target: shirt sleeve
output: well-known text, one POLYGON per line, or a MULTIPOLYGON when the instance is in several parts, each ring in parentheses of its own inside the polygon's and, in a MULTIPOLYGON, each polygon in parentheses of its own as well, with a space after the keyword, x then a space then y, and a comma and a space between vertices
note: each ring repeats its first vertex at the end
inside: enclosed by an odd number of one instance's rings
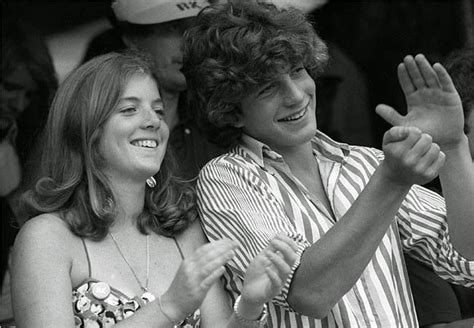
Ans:
POLYGON ((196 188, 198 201, 198 208, 204 230, 210 241, 226 238, 238 241, 240 245, 233 260, 227 266, 231 269, 225 276, 227 288, 232 290, 234 294, 240 293, 244 275, 248 266, 254 257, 268 245, 270 240, 283 231, 298 244, 298 259, 294 265, 281 293, 272 302, 293 312, 286 300, 293 275, 299 264, 302 252, 311 245, 302 234, 297 232, 290 218, 286 215, 284 205, 272 191, 269 185, 253 171, 231 161, 220 158, 209 162, 200 173, 196 188))
POLYGON ((442 278, 452 283, 463 285, 469 287, 474 287, 474 262, 467 259, 457 252, 450 241, 449 228, 447 223, 445 202, 443 197, 421 186, 414 185, 407 196, 397 214, 397 221, 404 250, 409 256, 430 266, 442 278))

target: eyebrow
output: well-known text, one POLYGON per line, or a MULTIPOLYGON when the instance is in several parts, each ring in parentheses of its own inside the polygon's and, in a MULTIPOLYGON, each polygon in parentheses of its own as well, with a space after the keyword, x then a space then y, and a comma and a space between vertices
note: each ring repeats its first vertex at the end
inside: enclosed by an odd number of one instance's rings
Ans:
MULTIPOLYGON (((131 96, 133 97, 124 97, 119 99, 119 102, 126 101, 128 101, 138 103, 140 102, 140 98, 131 96)), ((162 104, 163 102, 162 98, 157 98, 152 101, 153 104, 162 104)))

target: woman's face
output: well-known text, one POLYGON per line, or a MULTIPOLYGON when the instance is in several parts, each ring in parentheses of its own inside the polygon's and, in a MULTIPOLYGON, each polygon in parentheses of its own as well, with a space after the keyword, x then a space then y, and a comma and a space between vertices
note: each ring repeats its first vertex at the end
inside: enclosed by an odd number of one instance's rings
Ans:
POLYGON ((5 74, 1 77, 0 88, 0 105, 2 114, 2 118, 0 118, 0 129, 2 130, 8 128, 12 121, 18 118, 26 108, 30 105, 31 99, 31 95, 38 90, 38 86, 28 69, 25 65, 21 64, 21 65, 16 66, 14 70, 5 74))
POLYGON ((147 75, 137 74, 132 76, 126 85, 117 106, 112 114, 104 124, 99 144, 99 151, 105 162, 103 170, 109 178, 117 177, 121 178, 125 177, 139 181, 144 182, 146 178, 151 176, 158 172, 165 154, 169 133, 169 129, 163 120, 164 108, 155 80, 147 75))

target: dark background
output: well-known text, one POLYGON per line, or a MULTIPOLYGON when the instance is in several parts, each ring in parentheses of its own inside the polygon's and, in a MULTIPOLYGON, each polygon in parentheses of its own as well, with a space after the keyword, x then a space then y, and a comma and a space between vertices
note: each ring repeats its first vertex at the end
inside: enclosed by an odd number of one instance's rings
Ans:
MULTIPOLYGON (((333 42, 346 52, 361 70, 368 83, 369 110, 373 128, 370 132, 376 141, 375 146, 380 147, 382 136, 389 126, 374 114, 375 105, 382 102, 391 105, 403 113, 405 106, 403 96, 398 85, 396 67, 406 54, 424 53, 431 62, 442 61, 449 52, 468 44, 473 45, 474 35, 473 25, 474 7, 473 0, 396 0, 351 1, 329 0, 327 4, 311 13, 317 32, 325 39, 333 42)), ((54 38, 55 34, 62 33, 75 27, 107 17, 110 13, 110 1, 10 1, 2 1, 2 15, 14 15, 26 20, 35 26, 48 38, 54 38)))

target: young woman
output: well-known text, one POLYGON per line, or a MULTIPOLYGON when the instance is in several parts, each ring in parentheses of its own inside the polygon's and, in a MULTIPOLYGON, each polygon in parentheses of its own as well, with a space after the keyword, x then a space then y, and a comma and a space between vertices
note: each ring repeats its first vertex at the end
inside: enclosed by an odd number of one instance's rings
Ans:
POLYGON ((296 257, 296 246, 288 237, 279 235, 251 262, 240 297, 235 304, 233 313, 218 279, 224 272, 224 266, 233 256, 238 243, 229 239, 208 244, 196 216, 193 192, 173 179, 166 149, 169 131, 163 119, 163 104, 148 61, 134 54, 107 54, 91 60, 74 71, 61 85, 53 102, 47 125, 40 179, 24 197, 34 216, 22 228, 15 242, 12 279, 14 314, 18 327, 109 327, 116 324, 121 327, 241 327, 252 327, 261 323, 265 313, 264 303, 279 294, 296 257))

